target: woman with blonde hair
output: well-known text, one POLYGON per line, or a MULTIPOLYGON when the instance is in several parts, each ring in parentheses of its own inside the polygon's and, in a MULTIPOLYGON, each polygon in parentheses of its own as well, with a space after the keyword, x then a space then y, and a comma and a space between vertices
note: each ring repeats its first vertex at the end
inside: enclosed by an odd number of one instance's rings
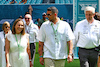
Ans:
POLYGON ((8 23, 7 21, 3 23, 2 28, 3 31, 0 32, 0 67, 5 67, 6 66, 5 53, 5 40, 6 34, 11 33, 9 21, 8 23))
POLYGON ((31 67, 32 66, 32 62, 28 60, 31 59, 30 51, 29 42, 29 35, 25 33, 25 27, 23 21, 20 19, 18 19, 16 20, 15 21, 12 28, 12 34, 8 34, 6 37, 5 44, 6 58, 6 67, 10 67, 8 66, 15 67, 31 67))

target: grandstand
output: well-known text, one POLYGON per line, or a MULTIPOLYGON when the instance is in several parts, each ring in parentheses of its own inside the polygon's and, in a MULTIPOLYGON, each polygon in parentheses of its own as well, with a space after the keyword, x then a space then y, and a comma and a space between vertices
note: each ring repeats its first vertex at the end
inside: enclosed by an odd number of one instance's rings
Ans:
MULTIPOLYGON (((46 3, 52 4, 50 3, 59 4, 72 4, 73 2, 73 0, 27 0, 27 3, 24 4, 30 5, 31 3, 31 5, 34 4, 45 4, 43 3, 47 4, 46 3)), ((0 0, 0 5, 9 5, 12 0, 0 0)), ((20 1, 21 3, 21 0, 20 0, 14 0, 18 2, 17 3, 13 3, 13 4, 18 5, 20 1)), ((23 3, 20 4, 23 5, 23 3)))

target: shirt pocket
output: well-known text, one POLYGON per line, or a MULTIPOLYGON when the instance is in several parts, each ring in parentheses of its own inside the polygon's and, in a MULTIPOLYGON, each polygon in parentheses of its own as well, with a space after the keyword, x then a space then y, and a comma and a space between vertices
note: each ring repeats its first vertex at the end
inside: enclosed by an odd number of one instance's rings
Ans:
POLYGON ((60 31, 59 30, 58 35, 59 40, 65 40, 65 36, 66 37, 64 33, 64 31, 60 31))
POLYGON ((88 27, 84 27, 82 32, 84 35, 88 34, 88 27))
POLYGON ((94 36, 98 36, 99 34, 99 29, 95 28, 92 32, 92 33, 94 36))

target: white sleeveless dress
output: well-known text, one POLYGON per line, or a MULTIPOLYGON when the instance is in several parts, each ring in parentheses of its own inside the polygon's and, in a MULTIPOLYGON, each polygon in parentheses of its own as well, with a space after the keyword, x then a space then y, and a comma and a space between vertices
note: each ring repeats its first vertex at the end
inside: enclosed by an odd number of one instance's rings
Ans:
POLYGON ((16 34, 18 42, 20 42, 20 46, 18 49, 18 45, 16 40, 15 35, 11 34, 9 34, 8 33, 7 38, 10 42, 10 46, 9 57, 10 63, 12 67, 30 67, 29 62, 29 57, 27 51, 27 46, 29 35, 28 34, 22 35, 21 36, 21 42, 20 39, 20 34, 16 34), (19 55, 20 55, 20 56, 19 57, 19 55))

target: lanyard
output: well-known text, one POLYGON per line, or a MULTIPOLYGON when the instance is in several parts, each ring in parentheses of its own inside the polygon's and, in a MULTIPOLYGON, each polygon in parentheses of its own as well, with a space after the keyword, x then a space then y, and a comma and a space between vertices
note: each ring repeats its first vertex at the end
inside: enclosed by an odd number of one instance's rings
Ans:
POLYGON ((52 23, 51 24, 52 28, 54 32, 55 38, 56 43, 59 44, 59 41, 57 36, 57 32, 59 25, 58 23, 57 28, 56 30, 55 30, 52 23))
POLYGON ((3 32, 4 36, 4 40, 5 38, 5 32, 3 32))
POLYGON ((21 39, 21 33, 20 36, 20 42, 18 44, 18 40, 15 33, 15 37, 17 42, 18 48, 20 47, 21 39))
POLYGON ((51 25, 53 29, 55 35, 55 37, 58 29, 59 24, 57 25, 57 29, 55 30, 53 26, 53 23, 51 23, 51 25))
MULTIPOLYGON (((20 45, 21 41, 21 33, 20 36, 20 42, 18 44, 18 40, 16 35, 15 33, 16 42, 17 40, 18 49, 20 49, 20 45)), ((21 58, 20 54, 20 50, 19 51, 19 58, 21 58)))
POLYGON ((31 22, 30 24, 26 26, 25 24, 26 31, 29 35, 30 31, 30 28, 32 24, 31 22))
MULTIPOLYGON (((5 32, 3 32, 4 36, 4 40, 5 38, 5 32)), ((4 52, 5 50, 5 44, 4 46, 4 52)))

